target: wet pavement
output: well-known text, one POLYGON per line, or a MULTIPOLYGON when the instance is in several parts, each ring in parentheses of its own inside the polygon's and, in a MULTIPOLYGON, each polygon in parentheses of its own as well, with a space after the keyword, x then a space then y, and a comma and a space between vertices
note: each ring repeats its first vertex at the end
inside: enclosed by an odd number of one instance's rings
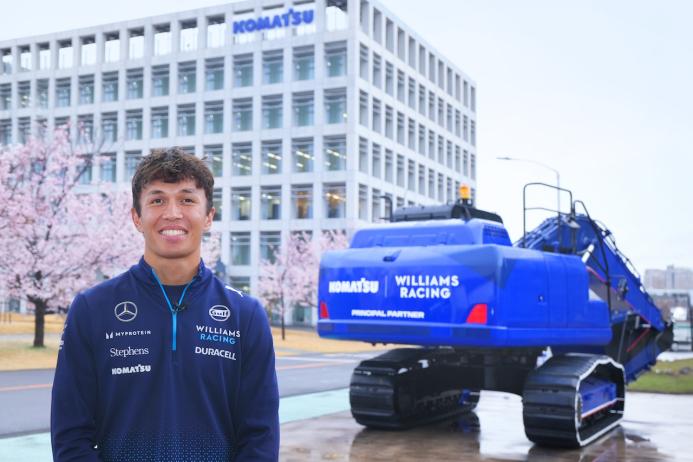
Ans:
POLYGON ((280 460, 288 462, 321 461, 399 461, 403 462, 414 461, 574 461, 579 462, 634 461, 693 461, 693 396, 662 395, 641 393, 628 393, 624 419, 620 427, 589 446, 580 450, 552 450, 533 445, 523 434, 521 397, 503 393, 484 392, 476 412, 454 422, 446 422, 406 431, 389 431, 369 430, 355 423, 348 411, 282 425, 282 439, 280 460))

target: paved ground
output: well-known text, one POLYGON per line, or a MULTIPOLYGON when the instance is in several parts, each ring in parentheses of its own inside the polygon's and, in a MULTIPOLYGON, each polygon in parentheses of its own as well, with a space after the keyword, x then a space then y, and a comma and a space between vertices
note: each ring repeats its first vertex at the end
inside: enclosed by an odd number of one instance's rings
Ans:
POLYGON ((354 422, 348 411, 309 420, 288 423, 282 426, 282 443, 280 460, 288 462, 325 461, 375 462, 384 461, 414 462, 427 461, 443 462, 448 461, 577 461, 584 462, 639 461, 693 461, 693 396, 658 395, 639 393, 628 393, 625 418, 622 426, 586 448, 579 450, 552 450, 536 447, 525 438, 522 423, 520 398, 513 395, 482 391, 482 398, 476 412, 456 422, 449 422, 401 432, 367 430, 354 422))
MULTIPOLYGON (((0 372, 0 437, 5 436, 47 431, 49 427, 50 395, 54 371, 49 369, 40 370, 0 372)), ((277 367, 280 395, 286 397, 348 387, 351 372, 357 363, 373 354, 337 354, 309 355, 282 357, 277 357, 277 367)))

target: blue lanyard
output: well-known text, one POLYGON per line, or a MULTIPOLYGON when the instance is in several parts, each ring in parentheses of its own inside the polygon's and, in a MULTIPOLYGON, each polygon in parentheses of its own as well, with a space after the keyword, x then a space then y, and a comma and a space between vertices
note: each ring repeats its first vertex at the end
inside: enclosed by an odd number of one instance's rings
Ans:
MULTIPOLYGON (((158 284, 163 294, 172 315, 172 350, 176 352, 177 340, 177 311, 173 309, 173 307, 164 287, 160 280, 152 267, 152 273, 158 284)), ((184 288, 179 300, 177 306, 180 306, 183 300, 187 290, 190 286, 194 280, 194 277, 184 288)))

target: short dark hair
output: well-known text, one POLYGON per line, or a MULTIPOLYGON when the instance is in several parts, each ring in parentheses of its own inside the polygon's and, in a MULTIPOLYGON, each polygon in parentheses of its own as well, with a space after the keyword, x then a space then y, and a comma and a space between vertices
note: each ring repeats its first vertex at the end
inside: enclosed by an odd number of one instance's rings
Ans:
POLYGON ((133 205, 139 217, 141 213, 140 197, 143 189, 153 181, 162 181, 166 183, 176 183, 186 180, 193 180, 197 187, 204 190, 207 202, 207 214, 211 211, 213 202, 212 195, 213 195, 214 177, 204 161, 178 147, 162 149, 155 149, 139 163, 132 180, 132 195, 133 205))

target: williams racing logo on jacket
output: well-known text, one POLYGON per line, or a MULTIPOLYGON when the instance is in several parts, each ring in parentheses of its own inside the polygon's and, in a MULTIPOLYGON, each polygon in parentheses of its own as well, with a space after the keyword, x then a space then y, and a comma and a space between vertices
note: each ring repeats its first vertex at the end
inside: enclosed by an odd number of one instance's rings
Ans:
POLYGON ((208 342, 213 342, 231 345, 235 345, 240 337, 240 331, 221 328, 219 327, 212 327, 204 325, 196 325, 196 334, 201 341, 208 342))

